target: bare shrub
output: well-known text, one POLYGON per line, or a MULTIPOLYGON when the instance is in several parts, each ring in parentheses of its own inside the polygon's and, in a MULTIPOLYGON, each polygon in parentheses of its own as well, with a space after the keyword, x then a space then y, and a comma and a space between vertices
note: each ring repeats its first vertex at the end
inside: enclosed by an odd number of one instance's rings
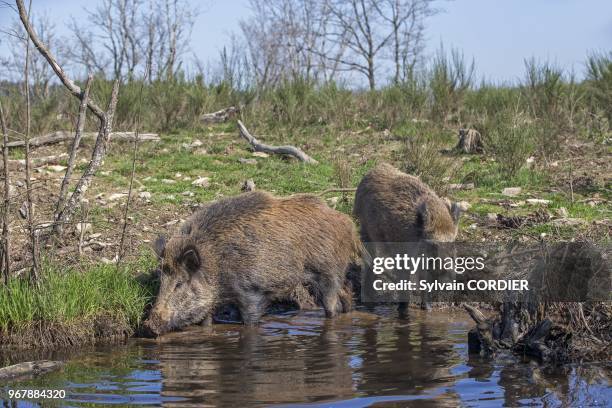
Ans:
POLYGON ((406 138, 406 139, 399 152, 401 164, 399 168, 409 174, 417 176, 439 194, 443 194, 446 192, 449 179, 456 167, 456 163, 451 157, 442 155, 441 151, 444 147, 441 141, 429 134, 424 134, 419 136, 406 138))
POLYGON ((456 49, 452 49, 449 56, 442 47, 440 49, 434 59, 429 80, 432 102, 432 118, 437 121, 441 122, 445 122, 454 114, 458 113, 465 97, 473 84, 475 69, 475 61, 467 62, 463 54, 456 49))
POLYGON ((351 163, 344 157, 338 156, 334 158, 332 163, 334 171, 334 180, 337 186, 342 189, 351 187, 351 182, 353 170, 351 163))

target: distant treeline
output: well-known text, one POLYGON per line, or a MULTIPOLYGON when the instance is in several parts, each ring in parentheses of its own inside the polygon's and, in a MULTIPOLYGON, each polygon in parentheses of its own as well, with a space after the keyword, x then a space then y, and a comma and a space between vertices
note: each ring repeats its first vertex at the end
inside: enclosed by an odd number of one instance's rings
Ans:
MULTIPOLYGON (((526 71, 522 81, 514 85, 475 84, 473 65, 466 64, 461 54, 454 51, 448 54, 439 53, 427 69, 407 80, 372 91, 359 91, 332 81, 323 82, 298 78, 282 81, 273 87, 260 88, 255 85, 242 89, 235 89, 228 82, 206 83, 202 76, 188 78, 184 75, 150 82, 141 79, 125 80, 120 87, 115 126, 116 130, 133 130, 138 120, 146 131, 170 131, 200 128, 200 115, 230 106, 240 107, 243 117, 256 126, 273 127, 327 126, 344 129, 368 126, 381 130, 404 126, 413 127, 427 120, 436 126, 473 127, 483 131, 511 118, 518 123, 536 123, 551 134, 578 132, 589 138, 600 139, 607 136, 612 118, 612 53, 593 55, 587 59, 585 80, 578 81, 553 65, 530 60, 525 63, 526 71)), ((59 85, 50 86, 45 96, 32 94, 32 123, 34 135, 57 129, 69 129, 74 126, 77 109, 76 101, 59 85)), ((19 83, 3 82, 0 87, 12 135, 17 137, 25 122, 23 86, 19 83)), ((103 105, 109 99, 113 81, 98 77, 93 80, 91 96, 103 105)))

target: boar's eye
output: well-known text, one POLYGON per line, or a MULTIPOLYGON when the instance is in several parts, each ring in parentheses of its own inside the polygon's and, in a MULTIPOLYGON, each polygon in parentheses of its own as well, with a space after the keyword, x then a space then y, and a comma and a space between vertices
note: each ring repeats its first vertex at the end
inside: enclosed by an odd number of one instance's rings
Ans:
POLYGON ((198 253, 195 248, 187 248, 183 253, 180 258, 182 263, 185 267, 190 273, 196 272, 200 266, 200 258, 198 253))

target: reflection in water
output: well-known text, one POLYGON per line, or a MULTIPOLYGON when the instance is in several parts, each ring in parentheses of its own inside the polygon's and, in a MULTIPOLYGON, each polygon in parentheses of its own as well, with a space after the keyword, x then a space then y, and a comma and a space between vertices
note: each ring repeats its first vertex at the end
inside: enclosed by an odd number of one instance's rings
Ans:
MULTIPOLYGON (((410 318, 399 321, 393 308, 376 308, 374 313, 356 312, 330 320, 315 312, 291 313, 267 317, 262 327, 252 328, 230 325, 218 325, 208 328, 192 328, 183 332, 169 334, 158 340, 135 340, 124 346, 83 351, 73 356, 64 371, 39 379, 8 385, 6 389, 20 387, 66 389, 71 406, 92 402, 121 404, 160 405, 171 407, 282 405, 300 404, 334 406, 496 406, 543 405, 548 406, 605 405, 612 395, 609 386, 609 366, 569 367, 564 372, 544 369, 534 363, 518 361, 510 356, 493 362, 467 354, 466 333, 471 324, 461 313, 412 311, 410 318)), ((26 356, 4 357, 22 361, 26 356)))

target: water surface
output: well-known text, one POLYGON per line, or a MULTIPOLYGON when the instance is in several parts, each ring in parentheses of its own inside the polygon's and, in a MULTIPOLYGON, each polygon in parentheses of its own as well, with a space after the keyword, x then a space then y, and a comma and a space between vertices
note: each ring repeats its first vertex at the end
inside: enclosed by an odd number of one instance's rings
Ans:
POLYGON ((45 401, 19 402, 16 406, 98 406, 102 404, 179 407, 276 405, 281 406, 397 407, 514 406, 605 406, 612 398, 610 383, 610 364, 573 365, 560 369, 544 368, 535 363, 508 356, 491 361, 467 354, 467 331, 474 325, 460 312, 411 310, 410 319, 398 319, 392 308, 381 307, 369 311, 361 310, 329 320, 319 312, 294 312, 266 317, 261 327, 249 329, 238 325, 215 325, 210 328, 197 327, 167 335, 158 340, 134 339, 125 345, 35 355, 4 355, 3 359, 17 362, 34 358, 59 358, 68 360, 65 370, 40 378, 1 385, 5 391, 11 388, 65 389, 68 397, 62 401, 45 401))

